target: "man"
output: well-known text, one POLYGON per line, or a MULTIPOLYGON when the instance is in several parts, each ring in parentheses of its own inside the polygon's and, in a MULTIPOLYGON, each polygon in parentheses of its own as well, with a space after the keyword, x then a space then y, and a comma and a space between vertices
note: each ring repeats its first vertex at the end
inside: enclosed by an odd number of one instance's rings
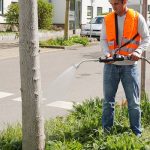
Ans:
POLYGON ((114 11, 105 16, 103 23, 102 31, 101 36, 101 46, 104 54, 106 58, 113 57, 116 52, 118 57, 123 56, 125 59, 124 61, 120 61, 105 63, 104 68, 103 86, 104 90, 103 112, 102 117, 102 123, 104 131, 109 131, 113 125, 114 121, 114 113, 115 97, 117 90, 119 82, 121 81, 123 86, 128 103, 128 110, 129 114, 130 126, 132 130, 137 136, 141 136, 142 131, 141 130, 141 112, 140 108, 139 89, 139 75, 137 63, 141 56, 143 51, 145 51, 149 45, 149 33, 147 25, 145 20, 142 15, 132 9, 127 9, 127 0, 109 0, 110 4, 111 4, 114 11), (127 42, 127 41, 131 40, 129 43, 118 50, 117 49, 127 42), (130 60, 126 59, 130 56, 130 60))

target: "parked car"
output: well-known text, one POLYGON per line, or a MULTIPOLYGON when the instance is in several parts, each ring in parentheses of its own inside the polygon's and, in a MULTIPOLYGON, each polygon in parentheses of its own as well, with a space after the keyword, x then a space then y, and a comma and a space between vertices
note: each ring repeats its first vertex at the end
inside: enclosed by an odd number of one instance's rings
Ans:
POLYGON ((104 16, 98 16, 94 18, 90 21, 90 22, 84 25, 82 25, 80 35, 82 36, 86 36, 90 37, 90 33, 92 38, 93 37, 94 37, 98 39, 99 40, 100 40, 100 36, 102 27, 102 23, 104 18, 104 16))
POLYGON ((149 30, 150 28, 150 20, 148 18, 147 23, 149 30))

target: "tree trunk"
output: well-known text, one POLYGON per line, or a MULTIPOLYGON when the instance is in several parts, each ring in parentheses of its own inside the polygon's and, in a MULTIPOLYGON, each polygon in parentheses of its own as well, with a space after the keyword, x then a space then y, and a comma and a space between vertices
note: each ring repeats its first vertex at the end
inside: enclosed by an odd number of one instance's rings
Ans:
POLYGON ((69 16, 70 4, 70 0, 66 0, 66 4, 65 17, 65 22, 64 35, 64 39, 68 39, 69 37, 69 32, 68 34, 69 30, 68 32, 69 28, 69 16))
POLYGON ((20 63, 21 85, 22 107, 22 126, 23 138, 22 149, 25 150, 43 150, 44 148, 44 131, 43 118, 42 118, 40 106, 41 106, 40 102, 42 97, 41 94, 41 86, 40 73, 39 54, 39 50, 38 29, 38 25, 37 4, 37 0, 20 0, 19 3, 20 10, 19 17, 19 28, 20 32, 19 37, 20 35, 19 41, 20 63))

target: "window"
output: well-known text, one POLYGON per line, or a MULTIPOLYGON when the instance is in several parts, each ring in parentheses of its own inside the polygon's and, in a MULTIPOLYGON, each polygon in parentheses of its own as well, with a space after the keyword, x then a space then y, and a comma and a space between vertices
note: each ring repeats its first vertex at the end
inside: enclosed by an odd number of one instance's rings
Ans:
POLYGON ((97 16, 102 14, 102 7, 97 7, 97 16))
POLYGON ((87 16, 90 16, 90 18, 93 18, 93 7, 92 6, 88 6, 87 9, 87 16))
POLYGON ((148 5, 148 11, 150 14, 150 5, 148 5))
POLYGON ((109 8, 109 12, 112 12, 112 8, 109 8))
POLYGON ((71 0, 70 3, 69 17, 69 29, 74 29, 75 19, 75 0, 71 0))
POLYGON ((3 0, 0 0, 0 14, 3 14, 3 0))

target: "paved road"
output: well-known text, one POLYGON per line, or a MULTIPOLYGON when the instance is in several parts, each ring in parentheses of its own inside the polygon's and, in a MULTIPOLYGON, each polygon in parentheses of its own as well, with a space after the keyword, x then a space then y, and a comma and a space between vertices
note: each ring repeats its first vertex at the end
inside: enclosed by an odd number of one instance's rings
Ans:
MULTIPOLYGON (((103 64, 95 62, 91 62, 83 63, 77 70, 72 67, 73 65, 78 63, 82 60, 86 59, 97 58, 101 55, 100 50, 100 45, 95 46, 63 51, 64 50, 46 49, 41 49, 40 61, 41 63, 41 77, 43 93, 43 98, 42 105, 44 117, 46 119, 60 115, 65 115, 72 106, 72 102, 81 102, 86 99, 93 97, 99 96, 101 98, 103 97, 102 90, 102 72, 103 64)), ((0 83, 0 111, 1 109, 0 118, 0 130, 6 125, 3 123, 14 123, 21 120, 21 109, 20 86, 19 59, 18 56, 18 47, 16 43, 8 45, 7 43, 0 43, 0 72, 1 76, 0 83)), ((148 71, 149 66, 147 64, 146 80, 146 84, 147 92, 150 92, 150 82, 149 69, 148 71)), ((117 100, 125 99, 124 93, 121 85, 117 94, 117 100)))

